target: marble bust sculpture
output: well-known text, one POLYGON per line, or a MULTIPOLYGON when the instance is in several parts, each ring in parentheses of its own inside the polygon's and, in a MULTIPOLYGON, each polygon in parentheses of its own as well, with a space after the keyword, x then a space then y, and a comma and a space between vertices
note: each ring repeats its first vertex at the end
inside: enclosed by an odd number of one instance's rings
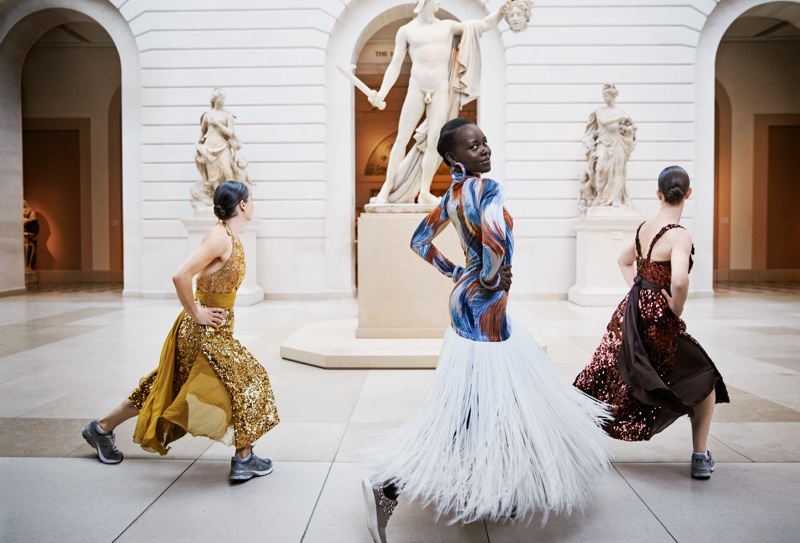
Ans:
POLYGON ((520 32, 526 30, 530 21, 533 3, 529 0, 509 0, 505 6, 505 19, 509 26, 513 32, 520 32))
POLYGON ((622 110, 616 107, 615 102, 618 92, 614 84, 606 84, 603 88, 603 95, 606 105, 597 109, 590 116, 582 142, 586 148, 586 156, 587 164, 585 172, 580 176, 581 188, 579 203, 581 209, 600 206, 630 207, 626 186, 626 168, 627 162, 636 144, 636 127, 631 117, 622 110))

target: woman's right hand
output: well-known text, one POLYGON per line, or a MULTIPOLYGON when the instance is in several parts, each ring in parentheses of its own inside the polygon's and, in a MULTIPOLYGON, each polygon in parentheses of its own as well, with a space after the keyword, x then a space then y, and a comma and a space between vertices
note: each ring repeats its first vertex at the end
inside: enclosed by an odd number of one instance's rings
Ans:
POLYGON ((495 290, 502 290, 509 291, 512 283, 512 278, 511 265, 500 266, 498 273, 500 277, 499 283, 495 290))
POLYGON ((216 329, 217 328, 224 323, 224 310, 220 308, 203 307, 199 302, 195 302, 199 313, 193 319, 197 324, 201 325, 210 326, 216 329))

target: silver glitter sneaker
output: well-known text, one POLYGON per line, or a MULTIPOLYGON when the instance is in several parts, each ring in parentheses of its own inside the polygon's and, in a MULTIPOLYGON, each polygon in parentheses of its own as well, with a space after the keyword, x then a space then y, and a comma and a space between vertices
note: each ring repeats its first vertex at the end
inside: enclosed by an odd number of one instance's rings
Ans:
POLYGON ((242 459, 236 456, 231 457, 231 466, 230 470, 229 481, 235 483, 247 481, 255 476, 263 476, 273 472, 273 462, 269 459, 258 458, 251 449, 251 453, 246 459, 242 459))
POLYGON ((707 451, 707 457, 701 454, 695 453, 692 454, 691 465, 691 477, 697 479, 709 479, 712 473, 715 469, 715 464, 710 452, 711 451, 707 451))
POLYGON ((372 483, 369 478, 362 479, 362 489, 365 502, 367 517, 367 527, 375 543, 387 543, 385 531, 388 521, 394 510, 397 505, 397 501, 389 498, 384 494, 382 483, 372 483))
POLYGON ((113 432, 109 433, 103 432, 100 428, 97 420, 94 420, 82 428, 82 435, 89 445, 96 449, 100 462, 107 464, 119 464, 124 458, 124 454, 115 447, 115 435, 113 432))

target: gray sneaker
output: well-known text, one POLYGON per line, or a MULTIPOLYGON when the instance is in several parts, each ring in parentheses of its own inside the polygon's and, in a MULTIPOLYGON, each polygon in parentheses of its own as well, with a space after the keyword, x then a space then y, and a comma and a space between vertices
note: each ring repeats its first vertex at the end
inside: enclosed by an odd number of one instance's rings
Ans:
POLYGON ((82 429, 82 435, 89 445, 96 449, 100 462, 107 464, 116 464, 121 462, 124 456, 122 452, 117 449, 115 445, 115 435, 113 432, 109 433, 104 432, 99 426, 97 420, 93 420, 82 429))
POLYGON ((389 498, 383 493, 383 485, 380 483, 372 483, 369 478, 362 479, 362 489, 365 502, 367 517, 367 527, 375 543, 387 543, 385 531, 388 521, 394 510, 397 505, 397 501, 389 498))
POLYGON ((256 476, 263 476, 273 472, 273 464, 271 460, 266 458, 262 459, 255 455, 251 449, 251 453, 245 460, 235 456, 231 458, 231 465, 229 479, 230 482, 244 482, 256 476))
POLYGON ((692 454, 691 465, 691 477, 697 479, 709 479, 712 473, 715 469, 715 464, 710 452, 711 451, 707 451, 707 459, 705 455, 694 453, 692 454))

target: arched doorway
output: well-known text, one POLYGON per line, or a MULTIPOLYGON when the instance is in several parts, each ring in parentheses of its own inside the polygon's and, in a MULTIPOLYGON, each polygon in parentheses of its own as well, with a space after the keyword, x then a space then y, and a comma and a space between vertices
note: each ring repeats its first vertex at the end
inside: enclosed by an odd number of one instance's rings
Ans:
POLYGON ((716 177, 720 184, 715 194, 719 195, 715 225, 716 234, 724 236, 726 232, 730 241, 715 239, 717 265, 728 246, 729 273, 718 267, 718 278, 742 281, 779 280, 800 277, 800 226, 794 203, 796 199, 796 173, 800 167, 800 95, 796 92, 800 81, 800 28, 791 22, 800 23, 800 3, 776 2, 753 7, 734 20, 723 34, 716 59, 716 95, 718 127, 716 177))
MULTIPOLYGON (((121 89, 119 103, 122 146, 118 153, 121 157, 121 190, 125 221, 122 226, 125 242, 125 289, 136 288, 141 282, 141 270, 131 263, 141 262, 140 209, 140 192, 141 144, 138 118, 140 109, 138 49, 128 24, 113 5, 86 0, 66 2, 62 0, 43 0, 38 2, 10 1, 0 6, 0 102, 4 110, 0 118, 0 150, 4 158, 0 171, 0 213, 8 217, 19 216, 23 193, 23 95, 22 82, 26 58, 41 38, 58 27, 75 30, 71 25, 89 24, 107 35, 119 58, 120 73, 115 86, 121 89)), ((0 225, 0 250, 3 254, 0 277, 0 292, 14 292, 24 290, 24 266, 19 221, 3 221, 0 225)), ((101 209, 102 225, 96 225, 101 230, 106 230, 105 239, 111 240, 110 230, 113 219, 108 207, 101 209)), ((68 131, 77 131, 79 153, 82 128, 79 123, 64 127, 68 131)), ((110 97, 102 106, 107 113, 115 108, 110 97)), ((84 237, 87 226, 81 218, 80 231, 72 234, 84 237)), ((108 206, 108 192, 106 188, 106 196, 99 206, 108 206)), ((96 202, 92 202, 87 212, 91 218, 96 202)), ((34 131, 42 129, 35 121, 29 128, 34 131)), ((102 154, 108 154, 108 138, 101 143, 106 147, 102 154)), ((92 242, 92 228, 89 222, 88 239, 92 242)), ((95 182, 90 172, 88 176, 90 187, 95 182)), ((88 259, 81 250, 81 265, 88 259)), ((112 173, 98 182, 107 183, 112 173)), ((90 267, 95 265, 93 255, 89 260, 90 267)), ((78 173, 78 184, 85 183, 78 173)), ((55 130, 51 124, 44 130, 55 130)), ((108 256, 108 241, 105 249, 108 256)))
MULTIPOLYGON (((732 113, 732 130, 735 134, 740 128, 736 119, 737 105, 729 85, 717 73, 717 56, 725 33, 740 16, 770 16, 800 27, 799 1, 769 2, 762 0, 731 0, 717 5, 708 17, 698 39, 695 67, 695 165, 694 178, 701 181, 715 179, 715 91, 717 78, 721 81, 731 95, 732 113)), ((744 275, 758 279, 758 274, 754 273, 752 255, 752 207, 738 214, 738 201, 753 201, 752 183, 749 191, 743 190, 737 194, 736 181, 737 165, 732 162, 731 169, 732 182, 730 227, 731 237, 730 277, 734 279, 744 275), (749 248, 741 251, 734 243, 746 244, 749 248), (739 266, 745 266, 741 275, 736 271, 739 266)), ((714 195, 715 187, 713 183, 696 183, 694 192, 695 208, 693 226, 696 247, 700 254, 713 254, 715 223, 719 218, 714 213, 715 200, 714 195)), ((702 291, 711 291, 713 287, 713 258, 699 259, 693 273, 695 289, 702 291)), ((757 77, 748 74, 754 85, 758 83, 757 77)), ((738 172, 747 175, 746 171, 738 167, 738 172)), ((737 152, 732 150, 732 156, 738 157, 737 152)), ((752 167, 749 174, 752 180, 752 167)))
POLYGON ((57 25, 44 33, 31 47, 22 66, 21 96, 22 101, 23 192, 28 204, 36 211, 41 228, 37 241, 36 275, 39 283, 63 283, 122 282, 121 196, 120 79, 119 56, 109 35, 95 21, 76 21, 57 25))

